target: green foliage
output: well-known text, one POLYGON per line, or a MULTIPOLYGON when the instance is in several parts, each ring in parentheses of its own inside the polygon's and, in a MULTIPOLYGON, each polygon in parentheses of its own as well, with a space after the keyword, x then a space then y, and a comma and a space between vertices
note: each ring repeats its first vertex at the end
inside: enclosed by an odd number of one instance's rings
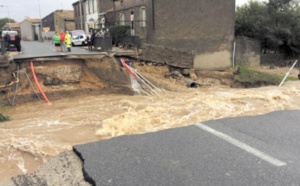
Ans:
POLYGON ((288 55, 293 55, 296 53, 300 53, 300 8, 298 0, 270 0, 269 3, 262 3, 254 1, 251 1, 247 4, 237 8, 236 15, 236 35, 245 36, 261 40, 262 48, 265 54, 269 50, 284 53, 288 55))
POLYGON ((112 43, 116 45, 118 45, 120 41, 121 38, 124 37, 128 36, 129 30, 130 30, 130 26, 126 25, 116 25, 118 26, 114 26, 109 28, 110 34, 112 38, 112 43))
POLYGON ((16 21, 13 19, 6 18, 2 18, 1 20, 0 18, 0 28, 2 28, 5 24, 10 22, 13 23, 16 21))
MULTIPOLYGON (((235 73, 236 75, 234 78, 235 83, 237 83, 247 88, 250 87, 257 87, 265 85, 279 85, 282 80, 284 77, 284 75, 273 74, 264 72, 262 72, 250 69, 246 67, 240 66, 241 67, 237 67, 237 69, 235 73)), ((286 81, 296 81, 299 79, 289 76, 291 77, 287 77, 286 81)))
POLYGON ((256 83, 263 82, 266 84, 276 85, 280 83, 281 79, 280 76, 274 74, 270 74, 253 70, 250 69, 246 67, 239 67, 239 71, 238 75, 236 75, 234 79, 239 82, 242 83, 248 83, 252 84, 256 83))
POLYGON ((11 120, 10 116, 2 115, 4 114, 0 113, 0 122, 8 121, 11 120))
POLYGON ((2 103, 2 98, 0 98, 0 122, 8 121, 11 120, 11 117, 3 114, 5 111, 5 107, 2 103))

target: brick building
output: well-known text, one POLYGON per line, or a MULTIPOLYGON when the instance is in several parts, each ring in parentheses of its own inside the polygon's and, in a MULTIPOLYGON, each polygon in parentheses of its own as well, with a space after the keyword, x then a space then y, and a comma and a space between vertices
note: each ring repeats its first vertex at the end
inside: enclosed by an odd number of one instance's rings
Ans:
POLYGON ((132 25, 133 21, 134 34, 142 39, 143 42, 155 45, 167 47, 191 53, 194 55, 193 65, 196 70, 201 69, 222 69, 230 67, 232 62, 232 54, 234 37, 235 11, 235 0, 214 0, 212 1, 202 0, 116 0, 110 1, 98 0, 99 17, 106 16, 106 26, 119 25, 132 25))
POLYGON ((143 0, 139 1, 133 0, 115 0, 113 9, 115 14, 116 23, 121 24, 130 24, 130 13, 134 11, 134 22, 135 34, 139 36, 146 42, 151 44, 173 48, 194 53, 194 69, 223 69, 231 66, 234 35, 235 13, 235 0, 216 0, 212 1, 200 0, 143 0))
POLYGON ((75 28, 74 14, 73 10, 57 10, 42 18, 43 31, 53 31, 70 30, 74 30, 75 28))
POLYGON ((86 28, 84 23, 86 18, 86 14, 84 6, 84 3, 82 3, 86 0, 80 0, 82 1, 77 1, 71 5, 73 5, 74 14, 75 26, 75 30, 85 30, 88 28, 86 28))

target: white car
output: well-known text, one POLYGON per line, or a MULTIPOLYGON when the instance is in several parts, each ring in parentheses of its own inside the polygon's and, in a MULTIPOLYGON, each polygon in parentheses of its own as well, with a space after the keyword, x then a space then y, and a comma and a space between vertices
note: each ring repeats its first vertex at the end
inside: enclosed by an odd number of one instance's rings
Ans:
POLYGON ((87 35, 85 34, 79 34, 81 35, 76 35, 72 36, 72 44, 73 46, 82 45, 87 45, 87 35))

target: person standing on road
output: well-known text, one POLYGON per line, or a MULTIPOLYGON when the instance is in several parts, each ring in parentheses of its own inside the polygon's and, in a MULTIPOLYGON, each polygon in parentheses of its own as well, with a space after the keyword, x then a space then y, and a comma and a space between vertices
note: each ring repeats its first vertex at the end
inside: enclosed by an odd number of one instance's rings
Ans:
POLYGON ((4 37, 5 44, 8 52, 9 50, 10 52, 10 47, 11 37, 7 31, 4 37))
POLYGON ((71 47, 72 41, 71 40, 71 36, 67 30, 65 37, 65 41, 66 47, 68 52, 71 52, 71 47))
POLYGON ((66 35, 63 30, 60 34, 60 42, 61 52, 65 52, 66 50, 65 39, 65 35, 66 35))
POLYGON ((88 50, 91 51, 92 49, 92 45, 90 32, 87 36, 87 38, 88 50))
POLYGON ((61 40, 60 36, 57 31, 56 33, 55 31, 55 34, 53 38, 53 39, 55 46, 56 52, 60 52, 60 48, 61 44, 60 46, 61 40))
POLYGON ((94 30, 91 36, 91 50, 93 50, 93 47, 96 45, 94 45, 96 33, 96 30, 94 30))
POLYGON ((17 31, 17 33, 15 37, 15 47, 16 47, 19 54, 21 54, 21 38, 19 34, 19 31, 17 31))

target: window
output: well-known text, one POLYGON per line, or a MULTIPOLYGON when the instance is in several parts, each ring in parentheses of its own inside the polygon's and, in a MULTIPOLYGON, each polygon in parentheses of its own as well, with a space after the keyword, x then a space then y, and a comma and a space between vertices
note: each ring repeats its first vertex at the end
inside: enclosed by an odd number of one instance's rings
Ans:
POLYGON ((125 25, 125 17, 124 13, 120 13, 119 16, 120 20, 119 18, 119 24, 121 25, 125 25))
POLYGON ((94 0, 93 3, 93 12, 96 13, 97 11, 97 0, 94 0))
POLYGON ((146 7, 141 7, 140 12, 140 17, 141 15, 140 20, 140 27, 141 27, 145 28, 146 26, 146 7))
POLYGON ((86 2, 85 3, 86 14, 90 14, 89 9, 89 5, 88 1, 86 2))

